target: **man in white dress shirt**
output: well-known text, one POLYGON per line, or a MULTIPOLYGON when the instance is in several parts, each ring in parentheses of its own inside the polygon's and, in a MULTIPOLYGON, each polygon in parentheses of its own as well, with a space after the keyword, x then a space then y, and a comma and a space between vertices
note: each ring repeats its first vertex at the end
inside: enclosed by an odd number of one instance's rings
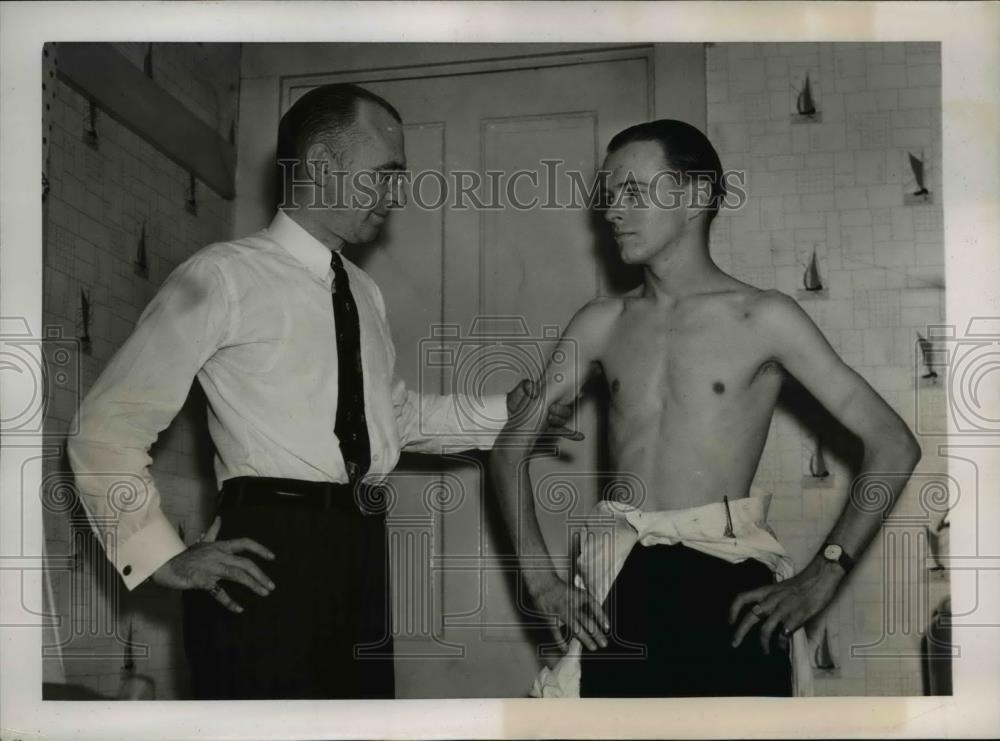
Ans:
MULTIPOLYGON (((79 413, 80 433, 67 443, 83 503, 127 589, 150 580, 163 587, 185 590, 185 641, 196 699, 341 698, 394 697, 391 633, 386 618, 388 608, 385 519, 376 490, 358 482, 379 480, 394 468, 401 450, 434 453, 448 447, 490 447, 495 436, 462 428, 457 397, 416 394, 394 376, 395 355, 381 293, 369 276, 339 255, 343 245, 371 243, 400 196, 392 176, 406 164, 400 115, 386 101, 355 85, 327 85, 307 93, 281 118, 277 158, 311 164, 285 179, 283 205, 267 228, 248 237, 204 248, 172 272, 86 398, 79 413), (186 546, 161 510, 158 491, 149 471, 149 448, 181 407, 196 377, 206 393, 220 497, 217 519, 198 543, 186 546), (142 481, 143 493, 130 507, 120 507, 90 473, 110 473, 142 481)), ((531 388, 523 383, 508 395, 481 400, 498 431, 531 388)), ((553 406, 550 419, 557 428, 568 419, 570 408, 553 406)))

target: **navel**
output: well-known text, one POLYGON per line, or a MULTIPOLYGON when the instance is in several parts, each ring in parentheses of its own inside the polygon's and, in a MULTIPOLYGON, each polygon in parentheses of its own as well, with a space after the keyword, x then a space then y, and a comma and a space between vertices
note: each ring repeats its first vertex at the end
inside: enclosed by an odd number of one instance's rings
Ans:
POLYGON ((714 392, 717 394, 723 394, 725 391, 725 385, 720 381, 714 382, 712 387, 714 392))

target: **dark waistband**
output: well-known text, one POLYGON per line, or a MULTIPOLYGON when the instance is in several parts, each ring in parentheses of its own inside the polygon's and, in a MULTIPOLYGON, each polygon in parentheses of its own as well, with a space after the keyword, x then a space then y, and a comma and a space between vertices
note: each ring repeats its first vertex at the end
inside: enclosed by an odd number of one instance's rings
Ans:
POLYGON ((380 487, 354 484, 307 481, 295 479, 242 476, 223 481, 219 502, 219 508, 227 508, 247 506, 270 506, 334 510, 355 514, 372 515, 384 515, 386 507, 380 487))

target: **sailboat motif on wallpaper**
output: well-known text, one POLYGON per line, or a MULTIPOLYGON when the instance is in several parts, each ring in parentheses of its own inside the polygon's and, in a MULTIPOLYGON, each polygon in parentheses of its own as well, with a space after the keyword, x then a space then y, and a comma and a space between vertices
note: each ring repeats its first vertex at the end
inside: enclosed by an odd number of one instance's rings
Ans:
POLYGON ((78 334, 78 340, 80 344, 80 348, 82 352, 89 355, 92 351, 92 342, 89 333, 91 318, 91 306, 89 296, 89 292, 81 286, 80 293, 79 324, 80 330, 78 334))
POLYGON ((795 106, 796 111, 791 117, 793 123, 801 123, 818 122, 822 120, 821 115, 816 106, 812 85, 809 73, 806 73, 804 81, 801 88, 797 90, 795 106))
POLYGON ((906 152, 907 160, 916 188, 915 192, 908 192, 904 194, 904 205, 923 205, 932 203, 932 195, 927 186, 927 169, 923 151, 919 157, 910 152, 906 152))
POLYGON ((96 128, 97 112, 97 105, 91 100, 88 105, 88 112, 84 130, 82 136, 82 141, 89 147, 95 150, 99 149, 100 138, 96 128))
POLYGON ((932 382, 936 382, 938 375, 935 369, 934 348, 932 342, 917 332, 918 344, 922 363, 926 372, 920 377, 924 380, 932 382))
POLYGON ((819 271, 816 251, 814 247, 812 252, 810 261, 803 275, 803 284, 805 291, 814 292, 822 291, 824 287, 820 276, 819 271))
POLYGON ((816 245, 814 245, 811 252, 809 259, 803 271, 802 278, 802 287, 796 292, 799 299, 826 298, 827 292, 820 271, 819 262, 816 245))
POLYGON ((155 700, 155 684, 151 678, 137 672, 134 656, 134 628, 132 619, 129 619, 128 628, 122 665, 120 671, 120 683, 116 699, 121 700, 155 700))
POLYGON ((823 447, 821 442, 817 440, 814 452, 809 463, 810 474, 813 478, 817 478, 821 479, 826 478, 830 475, 825 459, 823 447))
POLYGON ((803 87, 798 96, 796 105, 798 114, 805 116, 813 116, 817 111, 812 96, 810 78, 807 72, 803 87))
POLYGON ((149 270, 146 243, 146 226, 144 222, 141 227, 140 235, 137 246, 136 255, 133 264, 133 270, 135 274, 143 278, 148 279, 149 275, 149 270))

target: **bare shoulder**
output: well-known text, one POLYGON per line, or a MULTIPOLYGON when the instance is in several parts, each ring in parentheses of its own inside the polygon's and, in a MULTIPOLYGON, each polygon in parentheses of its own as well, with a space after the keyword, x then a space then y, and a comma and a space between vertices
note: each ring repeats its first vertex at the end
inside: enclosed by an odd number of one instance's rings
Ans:
POLYGON ((620 314, 624 306, 625 298, 621 297, 610 297, 603 296, 594 298, 578 310, 576 317, 584 317, 590 321, 608 320, 620 314))
POLYGON ((746 311, 752 329, 774 356, 787 360, 805 354, 817 358, 827 358, 832 362, 835 355, 826 337, 798 302, 790 296, 775 290, 765 290, 748 300, 746 311))
POLYGON ((786 294, 776 290, 758 290, 745 294, 742 307, 745 318, 751 321, 759 329, 776 331, 780 332, 801 330, 804 323, 811 325, 811 321, 797 301, 786 294))
POLYGON ((607 338, 612 332, 614 327, 624 308, 625 299, 616 297, 599 297, 592 300, 579 309, 566 329, 564 336, 586 344, 591 350, 596 351, 603 347, 607 338))
POLYGON ((593 333, 608 329, 622 313, 625 301, 623 298, 611 297, 599 297, 590 301, 578 310, 571 321, 570 326, 577 332, 593 333))

